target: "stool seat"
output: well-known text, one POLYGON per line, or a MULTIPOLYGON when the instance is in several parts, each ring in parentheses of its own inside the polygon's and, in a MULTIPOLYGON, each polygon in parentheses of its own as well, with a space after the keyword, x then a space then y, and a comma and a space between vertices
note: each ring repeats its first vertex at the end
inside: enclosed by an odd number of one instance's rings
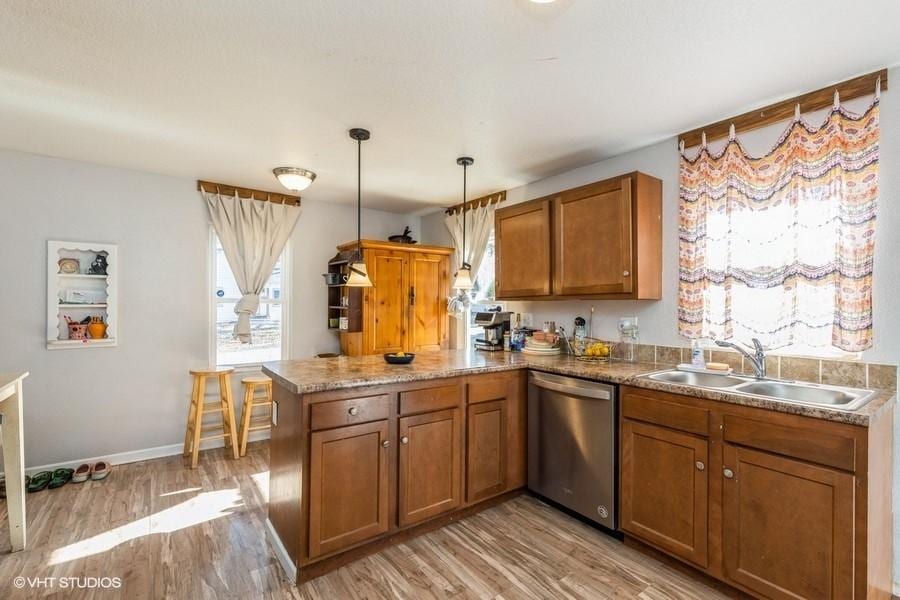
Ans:
POLYGON ((216 367, 210 367, 190 369, 189 374, 196 376, 217 376, 225 374, 230 374, 234 372, 234 367, 226 366, 218 366, 216 367))
POLYGON ((248 376, 241 379, 241 383, 246 384, 257 384, 255 385, 270 384, 272 381, 271 377, 264 376, 248 376))

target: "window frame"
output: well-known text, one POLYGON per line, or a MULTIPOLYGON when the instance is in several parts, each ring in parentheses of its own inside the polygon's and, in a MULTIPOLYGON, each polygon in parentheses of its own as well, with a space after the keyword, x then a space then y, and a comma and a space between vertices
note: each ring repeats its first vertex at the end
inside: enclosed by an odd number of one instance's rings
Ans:
MULTIPOLYGON (((210 365, 233 367, 237 372, 244 371, 259 371, 263 363, 259 362, 237 363, 218 363, 217 346, 217 310, 219 303, 236 302, 240 298, 218 298, 216 294, 217 286, 216 251, 217 235, 214 228, 211 224, 209 230, 207 270, 208 318, 208 357, 210 365)), ((281 354, 278 360, 285 360, 291 356, 290 333, 290 323, 291 271, 290 264, 291 254, 290 250, 291 244, 289 239, 285 244, 280 258, 282 267, 281 296, 278 300, 260 299, 260 304, 280 304, 282 316, 281 321, 281 354)))

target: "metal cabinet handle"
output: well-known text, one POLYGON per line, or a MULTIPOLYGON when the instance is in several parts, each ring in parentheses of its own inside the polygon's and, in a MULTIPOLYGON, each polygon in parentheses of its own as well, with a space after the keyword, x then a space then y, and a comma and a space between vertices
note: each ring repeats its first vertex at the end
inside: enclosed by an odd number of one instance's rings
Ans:
POLYGON ((405 445, 409 443, 409 438, 406 436, 402 436, 400 442, 405 445))
POLYGON ((354 416, 358 415, 359 411, 358 407, 354 407, 356 406, 352 407, 348 410, 349 415, 354 416))
POLYGON ((409 302, 411 306, 415 305, 416 296, 415 291, 415 287, 411 286, 410 288, 409 297, 409 302))
POLYGON ((728 479, 733 479, 734 477, 734 471, 728 468, 725 468, 723 472, 724 477, 728 479))
POLYGON ((700 471, 704 471, 705 469, 705 464, 701 461, 697 461, 695 464, 697 470, 700 471))
POLYGON ((385 448, 389 447, 390 446, 390 442, 389 440, 385 440, 382 442, 382 446, 385 448))

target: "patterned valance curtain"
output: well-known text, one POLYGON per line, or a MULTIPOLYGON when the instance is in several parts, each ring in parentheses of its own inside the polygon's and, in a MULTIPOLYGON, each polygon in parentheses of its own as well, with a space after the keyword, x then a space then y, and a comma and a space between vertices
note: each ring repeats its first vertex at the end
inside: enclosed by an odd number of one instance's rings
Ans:
POLYGON ((704 143, 694 158, 688 158, 682 148, 680 167, 679 252, 680 257, 678 306, 679 334, 689 338, 735 339, 745 343, 755 336, 771 349, 791 345, 836 347, 845 351, 862 351, 872 346, 872 277, 879 160, 879 105, 877 92, 871 106, 858 116, 843 109, 836 94, 834 107, 820 128, 813 127, 798 114, 769 153, 759 158, 749 156, 733 133, 721 153, 711 154, 704 143))

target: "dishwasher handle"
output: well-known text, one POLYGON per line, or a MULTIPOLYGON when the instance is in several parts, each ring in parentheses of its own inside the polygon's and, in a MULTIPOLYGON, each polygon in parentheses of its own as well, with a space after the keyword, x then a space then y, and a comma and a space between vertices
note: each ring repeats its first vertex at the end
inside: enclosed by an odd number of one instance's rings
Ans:
POLYGON ((551 390, 576 396, 604 400, 612 400, 612 387, 605 384, 599 384, 571 378, 540 374, 532 372, 529 377, 530 383, 540 388, 551 390))

